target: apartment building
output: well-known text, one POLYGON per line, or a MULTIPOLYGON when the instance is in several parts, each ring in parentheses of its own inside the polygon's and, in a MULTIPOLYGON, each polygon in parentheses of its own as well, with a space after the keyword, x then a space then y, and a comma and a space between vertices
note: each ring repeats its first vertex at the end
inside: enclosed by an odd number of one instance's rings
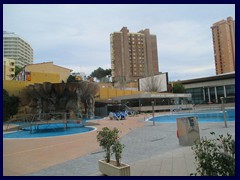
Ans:
POLYGON ((159 74, 158 63, 157 44, 157 40, 156 35, 151 35, 149 29, 142 30, 136 33, 130 33, 127 27, 123 27, 119 32, 115 32, 110 34, 111 53, 111 63, 112 75, 113 81, 123 83, 127 83, 136 80, 140 78, 147 77, 159 74))
POLYGON ((3 31, 3 54, 5 58, 11 59, 15 60, 15 65, 20 66, 18 67, 23 67, 28 64, 32 64, 33 62, 33 50, 30 44, 14 33, 13 32, 9 32, 3 31))
POLYGON ((12 80, 14 78, 15 72, 15 60, 4 58, 3 71, 3 80, 12 80))
POLYGON ((228 17, 227 20, 222 20, 213 24, 212 28, 211 26, 212 32, 215 62, 216 74, 221 74, 235 71, 235 22, 232 17, 228 17))

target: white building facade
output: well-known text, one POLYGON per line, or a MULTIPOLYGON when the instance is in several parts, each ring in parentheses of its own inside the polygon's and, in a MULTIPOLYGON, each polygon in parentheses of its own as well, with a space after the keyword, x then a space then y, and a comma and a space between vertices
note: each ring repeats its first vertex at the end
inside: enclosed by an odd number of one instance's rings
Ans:
POLYGON ((14 33, 10 32, 3 31, 3 52, 4 58, 12 59, 15 60, 15 65, 17 66, 24 67, 24 66, 29 64, 33 64, 33 50, 30 44, 14 33))

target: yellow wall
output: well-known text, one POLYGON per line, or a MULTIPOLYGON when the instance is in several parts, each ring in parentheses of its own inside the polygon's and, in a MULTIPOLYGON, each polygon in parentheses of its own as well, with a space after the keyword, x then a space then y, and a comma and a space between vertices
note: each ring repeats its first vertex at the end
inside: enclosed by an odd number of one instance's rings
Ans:
POLYGON ((60 80, 59 82, 62 82, 62 79, 65 83, 66 82, 68 77, 69 77, 70 73, 72 70, 62 67, 58 66, 53 64, 53 62, 45 62, 47 63, 31 64, 27 65, 26 67, 26 71, 33 72, 49 73, 50 72, 55 74, 59 74, 60 80))
POLYGON ((19 96, 19 95, 21 91, 22 90, 27 86, 31 84, 33 84, 33 83, 26 81, 20 81, 8 80, 4 80, 3 83, 3 89, 8 90, 6 91, 10 94, 8 95, 12 95, 19 96))
MULTIPOLYGON (((107 88, 99 87, 98 98, 95 99, 98 100, 105 100, 110 99, 114 97, 126 95, 128 95, 141 93, 143 93, 139 91, 127 90, 122 90, 110 88, 107 88)), ((23 88, 31 84, 38 83, 43 83, 39 81, 36 82, 32 81, 13 81, 15 80, 9 81, 5 81, 4 79, 3 84, 3 88, 8 91, 9 94, 12 95, 18 96, 23 88)), ((36 76, 38 76, 41 74, 39 73, 35 73, 36 76)), ((47 77, 49 77, 51 76, 48 74, 49 76, 45 76, 47 77)), ((47 82, 51 82, 50 81, 45 81, 47 82)), ((55 82, 51 81, 53 83, 55 82)))
MULTIPOLYGON (((99 91, 98 95, 99 97, 95 99, 98 100, 105 100, 110 99, 114 97, 128 95, 143 93, 141 91, 131 90, 122 90, 115 88, 114 89, 111 83, 99 83, 99 91)), ((134 83, 129 83, 129 84, 125 86, 128 87, 132 87, 136 88, 137 86, 137 82, 132 82, 134 83)))
POLYGON ((106 87, 99 86, 99 89, 98 98, 95 99, 98 100, 105 100, 110 99, 114 97, 128 95, 143 93, 141 91, 127 90, 122 90, 106 87))
POLYGON ((34 83, 40 83, 47 82, 56 83, 60 83, 61 81, 60 82, 60 78, 59 74, 53 73, 43 73, 35 72, 31 72, 31 82, 34 83))
POLYGON ((31 84, 38 83, 48 82, 55 83, 59 83, 60 81, 59 74, 46 73, 32 72, 31 73, 31 80, 29 81, 22 81, 8 80, 4 80, 3 83, 3 88, 8 91, 9 94, 12 95, 18 96, 22 89, 27 86, 31 84))

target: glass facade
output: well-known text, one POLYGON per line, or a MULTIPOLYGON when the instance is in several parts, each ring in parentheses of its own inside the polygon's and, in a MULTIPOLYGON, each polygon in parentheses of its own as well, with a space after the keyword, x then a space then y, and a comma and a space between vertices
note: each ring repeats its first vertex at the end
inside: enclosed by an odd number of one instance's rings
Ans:
POLYGON ((235 102, 235 85, 229 85, 225 86, 226 88, 226 100, 228 103, 232 103, 235 102))
POLYGON ((200 104, 205 102, 203 94, 203 88, 193 88, 191 89, 186 89, 186 93, 188 93, 192 94, 192 103, 195 104, 200 104))
POLYGON ((191 103, 191 98, 186 98, 181 97, 177 98, 146 98, 134 99, 122 100, 121 103, 125 104, 130 107, 134 107, 147 106, 152 106, 152 101, 154 101, 154 105, 159 106, 172 105, 176 105, 187 104, 191 103))
POLYGON ((205 99, 204 102, 206 103, 210 102, 210 100, 208 88, 204 88, 205 99))
POLYGON ((215 87, 211 87, 209 88, 210 96, 210 101, 208 102, 212 103, 216 103, 217 101, 216 100, 215 91, 215 87))
POLYGON ((221 102, 220 98, 223 97, 224 97, 224 87, 223 86, 219 86, 215 88, 217 88, 217 93, 218 103, 222 103, 221 102))
POLYGON ((221 103, 220 97, 225 97, 226 99, 226 103, 234 103, 235 101, 235 85, 226 85, 225 87, 223 86, 206 87, 194 88, 186 89, 186 93, 191 93, 192 95, 192 102, 193 104, 216 103, 221 103), (224 92, 225 91, 227 92, 224 92))

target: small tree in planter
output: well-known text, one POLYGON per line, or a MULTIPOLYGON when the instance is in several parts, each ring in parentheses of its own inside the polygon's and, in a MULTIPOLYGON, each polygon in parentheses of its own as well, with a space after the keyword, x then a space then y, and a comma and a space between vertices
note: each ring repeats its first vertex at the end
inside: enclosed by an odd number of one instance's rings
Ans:
POLYGON ((111 151, 111 147, 115 144, 119 137, 118 136, 119 130, 116 128, 115 128, 112 130, 111 131, 108 127, 104 127, 101 131, 98 132, 97 136, 97 140, 99 143, 99 144, 104 150, 106 154, 105 159, 105 160, 108 164, 110 161, 111 151))
POLYGON ((106 154, 104 158, 106 159, 104 160, 99 160, 99 169, 103 174, 111 176, 130 176, 130 166, 126 164, 120 163, 121 156, 124 145, 119 142, 119 137, 118 135, 119 131, 116 127, 112 130, 111 131, 108 127, 104 127, 101 131, 98 132, 97 136, 97 140, 99 143, 99 144, 104 150, 106 154), (115 153, 113 154, 115 154, 116 161, 110 159, 111 154, 115 153))

